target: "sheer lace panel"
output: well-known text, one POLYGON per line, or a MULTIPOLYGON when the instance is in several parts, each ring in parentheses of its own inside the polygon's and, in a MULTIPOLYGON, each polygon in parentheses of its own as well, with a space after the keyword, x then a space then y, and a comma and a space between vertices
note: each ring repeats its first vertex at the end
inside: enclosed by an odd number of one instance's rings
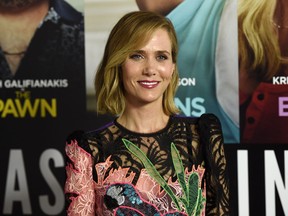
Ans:
MULTIPOLYGON (((229 215, 229 189, 226 171, 226 163, 223 144, 223 139, 220 122, 215 116, 206 114, 199 118, 195 118, 172 116, 165 128, 155 133, 145 134, 136 133, 128 130, 120 125, 115 121, 101 129, 84 134, 80 142, 80 146, 92 155, 93 161, 93 167, 99 163, 105 162, 108 159, 113 162, 105 174, 104 178, 108 177, 111 170, 127 168, 127 178, 132 172, 133 176, 132 184, 137 185, 142 172, 144 168, 142 163, 139 158, 133 155, 125 146, 122 140, 124 138, 135 144, 147 157, 152 163, 163 178, 168 181, 170 177, 172 181, 176 181, 176 176, 171 154, 171 143, 174 143, 178 151, 184 167, 187 171, 191 171, 193 166, 198 167, 203 167, 205 170, 202 188, 206 187, 206 215, 229 215)), ((93 168, 93 179, 96 183, 99 181, 96 170, 93 168)))
MULTIPOLYGON (((141 134, 132 132, 124 128, 116 122, 112 125, 101 131, 96 134, 91 133, 88 139, 90 148, 95 159, 95 163, 103 162, 109 155, 114 162, 113 169, 120 167, 129 167, 131 172, 135 172, 136 176, 133 183, 136 184, 140 173, 143 168, 141 161, 130 153, 124 145, 122 141, 122 137, 136 144, 147 156, 155 166, 158 171, 167 181, 169 177, 175 177, 171 155, 171 142, 173 142, 179 151, 184 166, 191 170, 193 164, 197 166, 200 165, 203 159, 199 142, 198 128, 195 123, 191 124, 187 124, 187 118, 182 118, 186 121, 180 121, 180 118, 172 118, 164 129, 156 133, 148 134, 141 134)), ((193 123, 195 120, 190 119, 193 123)))

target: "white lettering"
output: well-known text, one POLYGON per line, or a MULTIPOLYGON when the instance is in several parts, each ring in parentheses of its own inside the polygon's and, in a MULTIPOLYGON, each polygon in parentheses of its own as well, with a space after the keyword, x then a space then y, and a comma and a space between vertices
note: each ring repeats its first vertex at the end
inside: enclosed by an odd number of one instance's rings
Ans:
POLYGON ((64 160, 61 154, 58 150, 54 149, 48 149, 44 152, 43 152, 40 158, 40 169, 43 176, 53 193, 55 197, 55 202, 54 204, 50 204, 48 195, 44 195, 40 196, 39 200, 41 208, 45 213, 51 215, 51 214, 55 215, 60 213, 63 209, 65 202, 64 194, 62 188, 53 174, 49 166, 49 162, 51 159, 54 163, 56 168, 57 167, 63 167, 64 165, 64 160))
POLYGON ((19 201, 22 205, 24 215, 25 214, 32 214, 31 206, 28 189, 28 184, 27 184, 25 168, 24 163, 22 152, 22 150, 19 150, 15 149, 10 151, 8 169, 6 184, 3 213, 6 214, 11 214, 13 209, 13 202, 19 201), (15 185, 17 185, 18 183, 18 189, 15 189, 15 185))
POLYGON ((249 182, 248 155, 248 151, 246 150, 240 150, 238 151, 237 152, 237 163, 238 183, 238 202, 239 216, 249 216, 249 182))
MULTIPOLYGON (((285 188, 285 184, 283 182, 276 157, 274 151, 270 150, 266 150, 265 153, 265 190, 266 194, 265 195, 265 199, 266 215, 273 216, 277 215, 276 214, 276 209, 275 205, 276 201, 275 197, 276 191, 275 193, 275 188, 277 188, 280 200, 282 204, 283 210, 285 215, 288 215, 288 187, 285 188)), ((284 154, 284 176, 285 182, 287 185, 288 181, 288 151, 285 151, 284 154)))
MULTIPOLYGON (((31 80, 27 79, 29 80, 5 80, 4 83, 4 87, 7 88, 48 88, 67 88, 68 86, 68 80, 66 79, 56 79, 50 80, 52 79, 36 80, 31 80)), ((1 80, 0 87, 2 87, 2 82, 1 80)))
POLYGON ((196 84, 196 79, 194 78, 180 78, 179 81, 179 86, 195 86, 196 84))
POLYGON ((278 77, 273 77, 272 82, 274 85, 287 85, 288 83, 288 77, 282 76, 276 76, 278 77))

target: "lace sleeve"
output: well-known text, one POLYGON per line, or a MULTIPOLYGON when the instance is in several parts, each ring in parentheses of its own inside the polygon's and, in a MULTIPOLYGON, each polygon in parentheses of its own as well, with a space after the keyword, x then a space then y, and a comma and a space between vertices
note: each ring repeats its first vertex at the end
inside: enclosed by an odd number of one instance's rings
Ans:
POLYGON ((199 124, 200 133, 201 141, 204 145, 203 146, 205 154, 206 168, 207 197, 206 208, 206 215, 229 215, 229 186, 227 173, 226 166, 226 160, 224 152, 223 139, 222 131, 220 122, 216 116, 212 114, 205 114, 200 117, 199 124))
POLYGON ((68 216, 90 216, 95 215, 94 209, 95 203, 95 199, 94 186, 92 172, 92 158, 91 154, 87 152, 84 148, 80 147, 84 142, 81 136, 82 132, 77 132, 70 136, 67 140, 65 148, 66 156, 67 157, 66 164, 66 179, 64 191, 66 198, 66 210, 68 216))

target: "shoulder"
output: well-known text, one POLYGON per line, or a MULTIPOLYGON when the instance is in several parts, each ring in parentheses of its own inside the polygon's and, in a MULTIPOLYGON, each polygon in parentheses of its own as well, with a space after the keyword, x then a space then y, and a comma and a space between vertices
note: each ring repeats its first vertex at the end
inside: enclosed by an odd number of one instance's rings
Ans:
POLYGON ((171 118, 172 123, 177 123, 175 124, 179 123, 178 124, 180 123, 185 124, 196 124, 198 120, 198 118, 196 117, 189 117, 182 115, 175 115, 171 118))
POLYGON ((208 114, 204 114, 199 117, 198 123, 200 138, 203 142, 207 143, 212 146, 216 145, 215 144, 215 142, 223 143, 223 135, 222 130, 221 123, 217 116, 213 114, 209 113, 208 114))
POLYGON ((90 144, 95 145, 100 145, 104 140, 106 136, 106 134, 109 134, 109 132, 107 132, 111 130, 111 127, 114 127, 114 122, 111 122, 101 127, 94 130, 88 131, 78 130, 74 131, 67 136, 66 141, 67 144, 72 143, 77 143, 78 146, 89 152, 91 151, 90 144))
POLYGON ((207 127, 216 126, 221 127, 221 125, 220 121, 217 116, 211 113, 205 113, 207 114, 202 114, 199 118, 199 125, 204 126, 209 126, 207 127))
POLYGON ((181 115, 176 115, 172 117, 172 122, 176 123, 193 124, 197 125, 199 124, 203 126, 203 125, 207 126, 216 125, 220 125, 220 122, 217 116, 211 113, 207 113, 203 114, 199 117, 189 117, 181 115))
POLYGON ((213 138, 217 137, 217 140, 223 140, 223 137, 221 125, 220 121, 217 116, 211 113, 207 113, 203 114, 199 117, 187 117, 179 115, 175 116, 173 116, 172 120, 172 124, 174 124, 174 126, 188 129, 195 133, 199 134, 201 140, 205 143, 209 143, 211 142, 211 138, 213 138))
POLYGON ((81 23, 81 25, 85 24, 83 22, 84 18, 82 13, 78 11, 67 2, 62 0, 58 0, 56 1, 51 1, 51 7, 53 7, 60 17, 68 23, 72 24, 81 23))

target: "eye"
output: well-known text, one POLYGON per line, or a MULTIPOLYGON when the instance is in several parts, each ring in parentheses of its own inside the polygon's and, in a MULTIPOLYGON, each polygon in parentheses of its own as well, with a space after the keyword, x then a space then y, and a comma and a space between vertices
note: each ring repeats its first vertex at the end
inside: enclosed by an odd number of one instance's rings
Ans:
POLYGON ((143 55, 135 53, 133 54, 132 54, 128 57, 131 59, 135 60, 139 60, 144 58, 143 55))
POLYGON ((157 60, 163 61, 161 60, 167 60, 169 58, 165 55, 159 55, 158 57, 157 55, 157 60))

